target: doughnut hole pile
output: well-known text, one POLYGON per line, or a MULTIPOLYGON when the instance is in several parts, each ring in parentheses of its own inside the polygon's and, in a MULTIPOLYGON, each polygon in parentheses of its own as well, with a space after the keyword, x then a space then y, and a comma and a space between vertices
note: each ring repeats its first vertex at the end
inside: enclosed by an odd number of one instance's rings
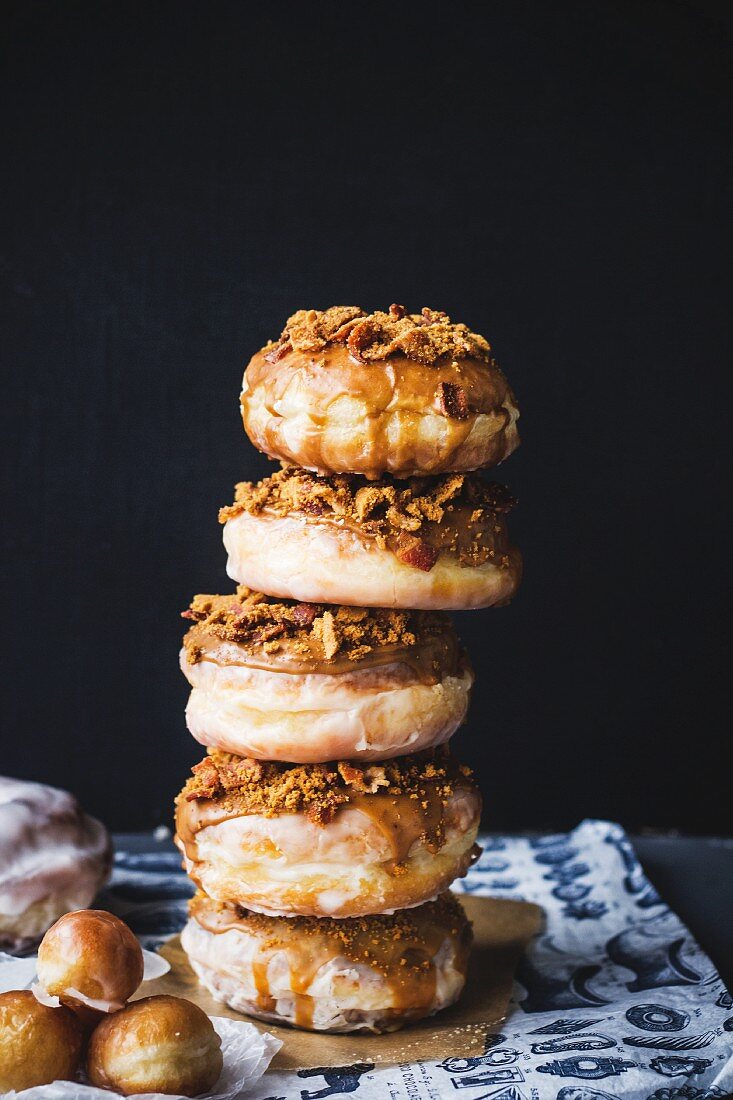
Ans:
POLYGON ((153 1091, 194 1097, 212 1088, 222 1071, 221 1041, 207 1015, 190 1001, 168 996, 149 997, 130 1002, 143 980, 143 955, 137 940, 125 923, 106 911, 83 910, 66 914, 48 932, 40 944, 37 969, 38 981, 32 990, 13 991, 0 995, 0 1093, 76 1078, 83 1065, 91 1083, 126 1095, 153 1091))
POLYGON ((449 741, 466 717, 474 675, 447 612, 508 604, 521 580, 521 556, 509 539, 507 517, 515 502, 504 487, 476 473, 505 459, 518 445, 516 401, 484 338, 433 309, 413 315, 397 304, 384 313, 349 307, 299 311, 289 318, 281 335, 254 355, 245 372, 240 404, 244 425, 252 443, 282 466, 258 483, 242 482, 220 516, 234 593, 196 596, 183 615, 190 622, 179 660, 192 689, 186 711, 188 730, 208 750, 176 800, 176 841, 197 890, 181 940, 197 977, 214 997, 237 1010, 271 1021, 322 1031, 389 1031, 448 1007, 460 996, 466 977, 472 930, 449 887, 474 861, 482 802, 472 773, 451 754, 449 741))

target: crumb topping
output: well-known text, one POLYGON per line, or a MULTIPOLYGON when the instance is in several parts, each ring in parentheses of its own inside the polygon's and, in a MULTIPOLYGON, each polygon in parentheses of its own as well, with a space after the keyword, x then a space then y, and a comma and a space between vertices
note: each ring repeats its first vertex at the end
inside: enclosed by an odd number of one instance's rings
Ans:
POLYGON ((471 770, 455 761, 444 747, 422 753, 364 766, 343 761, 294 765, 280 762, 264 762, 214 750, 192 769, 192 775, 179 795, 177 802, 217 800, 227 808, 250 814, 273 817, 286 813, 303 813, 318 826, 328 824, 341 806, 367 795, 407 798, 426 809, 438 800, 444 806, 458 787, 473 786, 471 770))
POLYGON ((263 350, 265 358, 272 362, 278 362, 292 352, 309 354, 322 351, 330 345, 343 343, 356 361, 365 363, 383 361, 395 353, 430 366, 448 358, 455 359, 471 358, 491 363, 491 349, 484 337, 474 333, 464 324, 453 324, 445 312, 425 308, 418 314, 409 314, 403 305, 392 304, 387 312, 378 311, 368 314, 359 307, 351 306, 332 307, 325 310, 301 310, 290 316, 278 341, 269 343, 263 350))
POLYGON ((260 648, 267 654, 278 653, 286 645, 291 655, 330 661, 339 656, 355 662, 384 647, 410 649, 450 630, 450 622, 446 615, 420 611, 321 605, 277 599, 239 585, 235 593, 228 595, 196 595, 182 617, 192 620, 198 625, 183 640, 190 663, 197 663, 201 658, 200 638, 202 630, 218 639, 254 649, 260 648))
POLYGON ((339 952, 352 959, 365 962, 384 974, 396 963, 402 967, 426 968, 423 954, 396 960, 402 949, 414 946, 428 952, 433 945, 429 942, 435 937, 436 950, 445 935, 460 937, 467 933, 469 924, 464 911, 453 894, 446 892, 434 900, 410 909, 399 910, 389 915, 380 914, 336 919, 295 915, 286 920, 254 912, 240 905, 214 902, 199 890, 189 904, 193 918, 213 914, 225 921, 231 917, 255 933, 267 937, 262 947, 273 949, 301 940, 326 938, 339 952), (438 934, 434 937, 428 934, 432 929, 438 934))
POLYGON ((257 483, 243 481, 236 486, 234 503, 219 510, 220 522, 225 523, 243 513, 258 514, 266 511, 282 517, 296 512, 310 518, 351 525, 375 540, 380 547, 389 549, 406 564, 429 572, 442 551, 457 556, 461 564, 475 566, 491 561, 508 568, 506 527, 504 517, 516 503, 506 488, 494 482, 488 482, 474 474, 452 473, 436 477, 399 480, 386 476, 376 481, 370 481, 358 475, 321 476, 299 468, 285 466, 275 474, 257 483))

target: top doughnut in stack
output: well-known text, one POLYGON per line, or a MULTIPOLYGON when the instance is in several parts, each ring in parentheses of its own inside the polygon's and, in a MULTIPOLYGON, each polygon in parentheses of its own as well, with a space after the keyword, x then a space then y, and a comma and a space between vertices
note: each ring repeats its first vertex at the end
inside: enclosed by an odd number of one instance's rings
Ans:
POLYGON ((362 474, 373 481, 388 474, 400 479, 476 470, 498 464, 518 447, 517 410, 512 392, 492 356, 488 342, 462 324, 453 324, 445 313, 425 308, 420 314, 407 314, 403 306, 393 304, 388 311, 366 314, 359 307, 334 307, 324 311, 302 310, 290 317, 277 343, 270 342, 253 357, 245 372, 241 403, 244 427, 253 443, 272 458, 323 474, 362 474))

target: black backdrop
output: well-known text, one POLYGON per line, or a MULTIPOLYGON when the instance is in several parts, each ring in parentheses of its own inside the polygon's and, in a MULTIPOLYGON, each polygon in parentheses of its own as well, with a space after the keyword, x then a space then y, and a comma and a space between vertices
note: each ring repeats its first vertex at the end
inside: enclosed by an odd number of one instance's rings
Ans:
POLYGON ((242 433, 236 400, 244 361, 296 308, 345 303, 441 307, 488 336, 520 399, 524 444, 500 472, 521 501, 512 529, 527 561, 524 587, 510 609, 460 616, 478 676, 471 719, 456 744, 480 771, 490 825, 563 827, 586 815, 615 817, 630 825, 731 832, 729 782, 719 760, 730 730, 722 596, 728 577, 721 488, 730 416, 724 346, 726 180, 723 152, 730 112, 729 4, 511 1, 452 5, 154 3, 17 3, 5 23, 3 259, 3 596, 2 771, 68 786, 118 829, 169 821, 171 799, 200 751, 183 728, 186 685, 176 666, 181 611, 195 591, 228 590, 216 513, 235 481, 267 470, 242 433))

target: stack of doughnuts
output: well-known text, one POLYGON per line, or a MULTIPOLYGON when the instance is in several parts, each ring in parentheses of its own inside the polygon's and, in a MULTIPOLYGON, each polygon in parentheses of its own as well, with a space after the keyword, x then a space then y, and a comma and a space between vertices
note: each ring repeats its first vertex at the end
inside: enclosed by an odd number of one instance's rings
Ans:
POLYGON ((198 978, 220 1002, 257 1017, 319 1031, 392 1030, 453 1003, 465 985, 471 927, 448 887, 476 859, 481 800, 473 775, 450 753, 449 740, 465 718, 474 674, 446 612, 506 604, 521 580, 521 557, 509 540, 506 518, 514 503, 506 489, 475 472, 499 463, 518 446, 515 399, 485 340, 436 310, 413 315, 395 305, 371 315, 356 307, 301 311, 290 317, 281 336, 254 356, 245 372, 241 403, 244 426, 253 443, 282 466, 260 482, 237 484, 234 502, 220 511, 233 594, 196 596, 183 615, 192 622, 184 640, 180 665, 192 688, 186 712, 189 731, 208 750, 176 800, 176 840, 197 890, 181 940, 198 978))

